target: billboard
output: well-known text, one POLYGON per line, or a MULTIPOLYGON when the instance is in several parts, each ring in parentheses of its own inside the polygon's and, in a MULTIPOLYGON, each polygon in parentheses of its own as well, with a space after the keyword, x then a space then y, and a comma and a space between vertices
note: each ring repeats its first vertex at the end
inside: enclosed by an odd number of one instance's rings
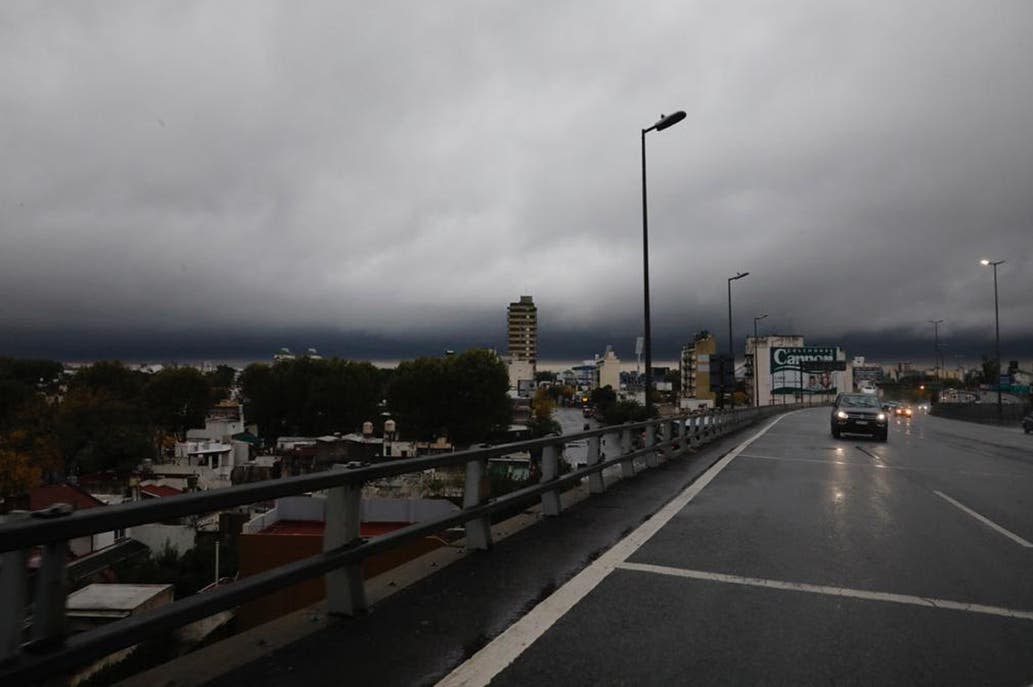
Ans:
POLYGON ((771 391, 773 395, 820 394, 837 394, 842 371, 823 368, 838 368, 837 347, 779 347, 770 349, 771 391))

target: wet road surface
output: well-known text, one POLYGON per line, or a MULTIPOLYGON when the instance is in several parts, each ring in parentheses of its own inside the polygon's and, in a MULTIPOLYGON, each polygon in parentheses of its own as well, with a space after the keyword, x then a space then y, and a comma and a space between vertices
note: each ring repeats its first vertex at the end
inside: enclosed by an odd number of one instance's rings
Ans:
POLYGON ((831 439, 827 408, 788 414, 727 462, 687 503, 656 515, 667 520, 647 540, 626 545, 594 575, 582 574, 556 595, 570 597, 551 611, 540 606, 454 674, 497 685, 560 684, 1029 685, 1033 677, 1033 438, 1011 431, 924 416, 892 420, 888 443, 855 436, 831 439))

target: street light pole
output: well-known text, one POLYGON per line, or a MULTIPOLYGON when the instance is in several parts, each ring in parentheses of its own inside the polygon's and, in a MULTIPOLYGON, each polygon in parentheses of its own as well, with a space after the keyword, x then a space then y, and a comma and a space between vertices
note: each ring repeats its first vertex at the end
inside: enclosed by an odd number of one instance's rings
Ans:
MULTIPOLYGON (((729 335, 728 339, 730 364, 732 368, 732 389, 730 395, 730 407, 734 409, 734 398, 735 386, 734 367, 735 363, 732 322, 731 289, 731 282, 748 276, 750 272, 744 272, 728 278, 728 325, 729 335)), ((722 390, 724 386, 724 376, 722 373, 722 390)))
POLYGON ((650 394, 652 383, 651 330, 650 313, 649 277, 648 228, 646 168, 646 134, 651 131, 661 131, 677 123, 686 117, 686 113, 682 110, 666 116, 662 115, 660 120, 647 129, 641 129, 642 196, 643 267, 644 291, 644 343, 645 367, 645 405, 647 416, 652 416, 652 405, 650 394))
POLYGON ((943 318, 936 320, 929 320, 928 322, 934 325, 934 362, 936 377, 938 384, 942 384, 940 380, 940 355, 938 339, 938 325, 944 322, 943 318))
POLYGON ((1003 418, 1002 395, 1000 386, 1001 368, 1002 370, 1000 351, 999 320, 998 288, 997 271, 997 266, 1003 264, 1007 261, 1002 260, 994 261, 987 259, 983 259, 980 261, 983 266, 992 266, 994 277, 995 322, 995 353, 998 367, 996 380, 998 419, 999 424, 1003 424, 1003 418))
POLYGON ((758 365, 757 347, 758 333, 757 322, 769 316, 766 314, 762 314, 753 318, 754 332, 753 344, 754 342, 753 360, 754 396, 754 406, 759 407, 759 388, 758 365))

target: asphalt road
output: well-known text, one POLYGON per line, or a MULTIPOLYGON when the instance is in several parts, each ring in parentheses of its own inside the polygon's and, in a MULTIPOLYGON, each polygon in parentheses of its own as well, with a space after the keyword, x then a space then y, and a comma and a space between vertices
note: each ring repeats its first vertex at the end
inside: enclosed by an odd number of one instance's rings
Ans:
POLYGON ((651 526, 660 528, 641 544, 632 537, 612 549, 609 569, 601 556, 595 578, 586 571, 558 591, 553 606, 543 604, 461 667, 458 674, 496 685, 758 684, 787 685, 1030 685, 1033 673, 1033 439, 1018 432, 919 415, 910 420, 893 420, 888 443, 853 436, 831 439, 826 408, 789 414, 733 457, 712 468, 713 479, 689 500, 660 512, 651 526))

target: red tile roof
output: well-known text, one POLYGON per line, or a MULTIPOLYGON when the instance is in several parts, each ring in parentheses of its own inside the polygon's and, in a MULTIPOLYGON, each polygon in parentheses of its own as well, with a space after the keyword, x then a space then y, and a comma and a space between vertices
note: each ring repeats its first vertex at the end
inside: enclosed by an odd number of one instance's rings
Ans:
POLYGON ((177 495, 183 493, 182 491, 171 486, 154 484, 156 485, 145 485, 140 488, 141 494, 147 494, 148 496, 160 498, 177 495))
POLYGON ((105 505, 104 503, 77 486, 66 483, 50 485, 38 487, 29 492, 29 510, 41 510, 59 503, 71 504, 75 510, 91 508, 105 505))

